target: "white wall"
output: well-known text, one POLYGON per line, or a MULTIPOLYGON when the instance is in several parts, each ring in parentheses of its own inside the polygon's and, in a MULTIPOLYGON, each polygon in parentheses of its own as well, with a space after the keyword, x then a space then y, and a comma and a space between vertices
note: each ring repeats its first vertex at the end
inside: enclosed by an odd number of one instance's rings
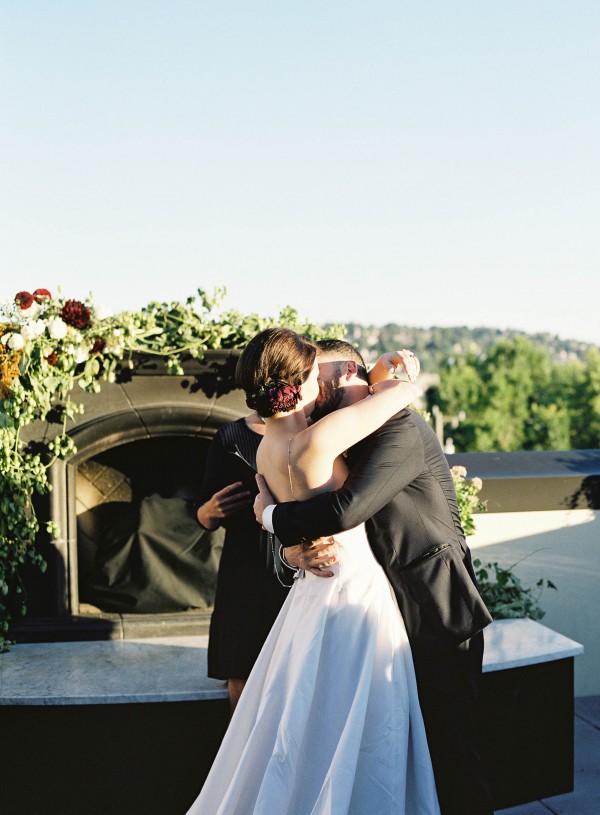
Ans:
POLYGON ((540 603, 546 614, 541 623, 584 645, 585 654, 575 658, 575 696, 600 695, 600 511, 588 509, 493 513, 477 514, 476 519, 477 533, 468 539, 473 555, 485 563, 497 561, 503 566, 509 566, 525 556, 531 555, 515 568, 515 573, 526 585, 533 585, 541 577, 552 580, 559 590, 544 589, 540 603))

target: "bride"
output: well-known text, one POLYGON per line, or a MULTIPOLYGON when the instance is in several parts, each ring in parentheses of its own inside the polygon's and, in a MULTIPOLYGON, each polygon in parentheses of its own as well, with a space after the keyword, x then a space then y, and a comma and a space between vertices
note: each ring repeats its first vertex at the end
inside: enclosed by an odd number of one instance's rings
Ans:
MULTIPOLYGON (((252 671, 208 777, 189 815, 439 815, 434 778, 417 693, 411 654, 404 625, 388 580, 372 554, 362 525, 338 535, 337 563, 331 566, 334 576, 326 580, 300 572, 252 671)), ((309 426, 308 419, 319 393, 317 346, 289 329, 270 328, 255 336, 238 361, 236 380, 246 393, 248 405, 265 418, 265 434, 257 453, 257 466, 278 501, 303 500, 320 492, 336 490, 347 476, 343 453, 413 401, 418 389, 409 382, 385 381, 374 387, 374 394, 309 426)), ((407 368, 411 357, 404 351, 403 363, 407 368)))

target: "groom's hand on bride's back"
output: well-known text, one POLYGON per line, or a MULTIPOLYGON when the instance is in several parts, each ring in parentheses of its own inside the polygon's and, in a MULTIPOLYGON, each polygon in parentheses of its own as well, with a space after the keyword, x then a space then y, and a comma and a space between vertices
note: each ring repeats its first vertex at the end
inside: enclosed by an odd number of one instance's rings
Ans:
MULTIPOLYGON (((304 569, 319 577, 332 577, 334 573, 327 568, 337 562, 336 552, 337 544, 332 537, 318 539, 308 544, 289 547, 285 550, 285 559, 292 567, 304 569)), ((256 520, 264 530, 263 515, 265 508, 276 503, 274 498, 270 492, 263 476, 257 473, 256 480, 259 491, 254 502, 254 510, 256 520)))
POLYGON ((336 556, 337 544, 333 537, 321 538, 308 544, 303 545, 298 565, 305 570, 319 577, 333 577, 333 572, 328 568, 339 561, 336 556))

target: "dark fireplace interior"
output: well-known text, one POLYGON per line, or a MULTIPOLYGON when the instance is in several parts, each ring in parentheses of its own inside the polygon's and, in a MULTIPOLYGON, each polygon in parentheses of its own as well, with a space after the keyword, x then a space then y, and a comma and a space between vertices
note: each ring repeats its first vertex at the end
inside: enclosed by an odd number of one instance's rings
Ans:
POLYGON ((198 437, 169 436, 139 440, 116 446, 77 465, 75 491, 77 522, 77 565, 80 613, 154 614, 209 609, 213 604, 216 576, 222 543, 222 532, 208 533, 199 526, 195 517, 195 503, 199 496, 209 441, 198 437))
MULTIPOLYGON (((118 371, 116 381, 104 383, 100 393, 77 393, 84 410, 67 427, 78 451, 66 460, 54 460, 48 474, 52 491, 32 498, 41 527, 34 546, 45 560, 45 570, 27 561, 18 574, 27 611, 23 616, 19 597, 12 611, 10 634, 19 642, 121 639, 208 634, 224 532, 209 533, 201 528, 195 517, 210 442, 220 425, 247 413, 242 393, 235 388, 233 374, 239 353, 232 351, 210 351, 203 359, 183 358, 184 375, 169 375, 165 359, 134 354, 134 367, 118 371), (53 539, 45 527, 49 520, 56 525, 57 537, 53 539)), ((57 433, 54 414, 30 426, 23 432, 23 442, 43 450, 57 433)))

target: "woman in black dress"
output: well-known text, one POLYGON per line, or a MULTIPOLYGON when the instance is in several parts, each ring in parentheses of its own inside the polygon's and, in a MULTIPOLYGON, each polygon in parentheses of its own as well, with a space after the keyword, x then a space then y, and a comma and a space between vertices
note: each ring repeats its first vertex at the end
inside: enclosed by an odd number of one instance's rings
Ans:
POLYGON ((288 588, 279 580, 267 558, 269 542, 261 538, 261 530, 255 519, 252 504, 257 491, 255 479, 257 449, 264 432, 264 423, 256 412, 246 417, 221 426, 211 444, 207 459, 203 486, 197 516, 201 525, 210 530, 223 526, 226 531, 218 575, 214 608, 211 620, 208 653, 208 673, 210 677, 227 680, 230 703, 233 711, 256 659, 287 595, 288 588))

